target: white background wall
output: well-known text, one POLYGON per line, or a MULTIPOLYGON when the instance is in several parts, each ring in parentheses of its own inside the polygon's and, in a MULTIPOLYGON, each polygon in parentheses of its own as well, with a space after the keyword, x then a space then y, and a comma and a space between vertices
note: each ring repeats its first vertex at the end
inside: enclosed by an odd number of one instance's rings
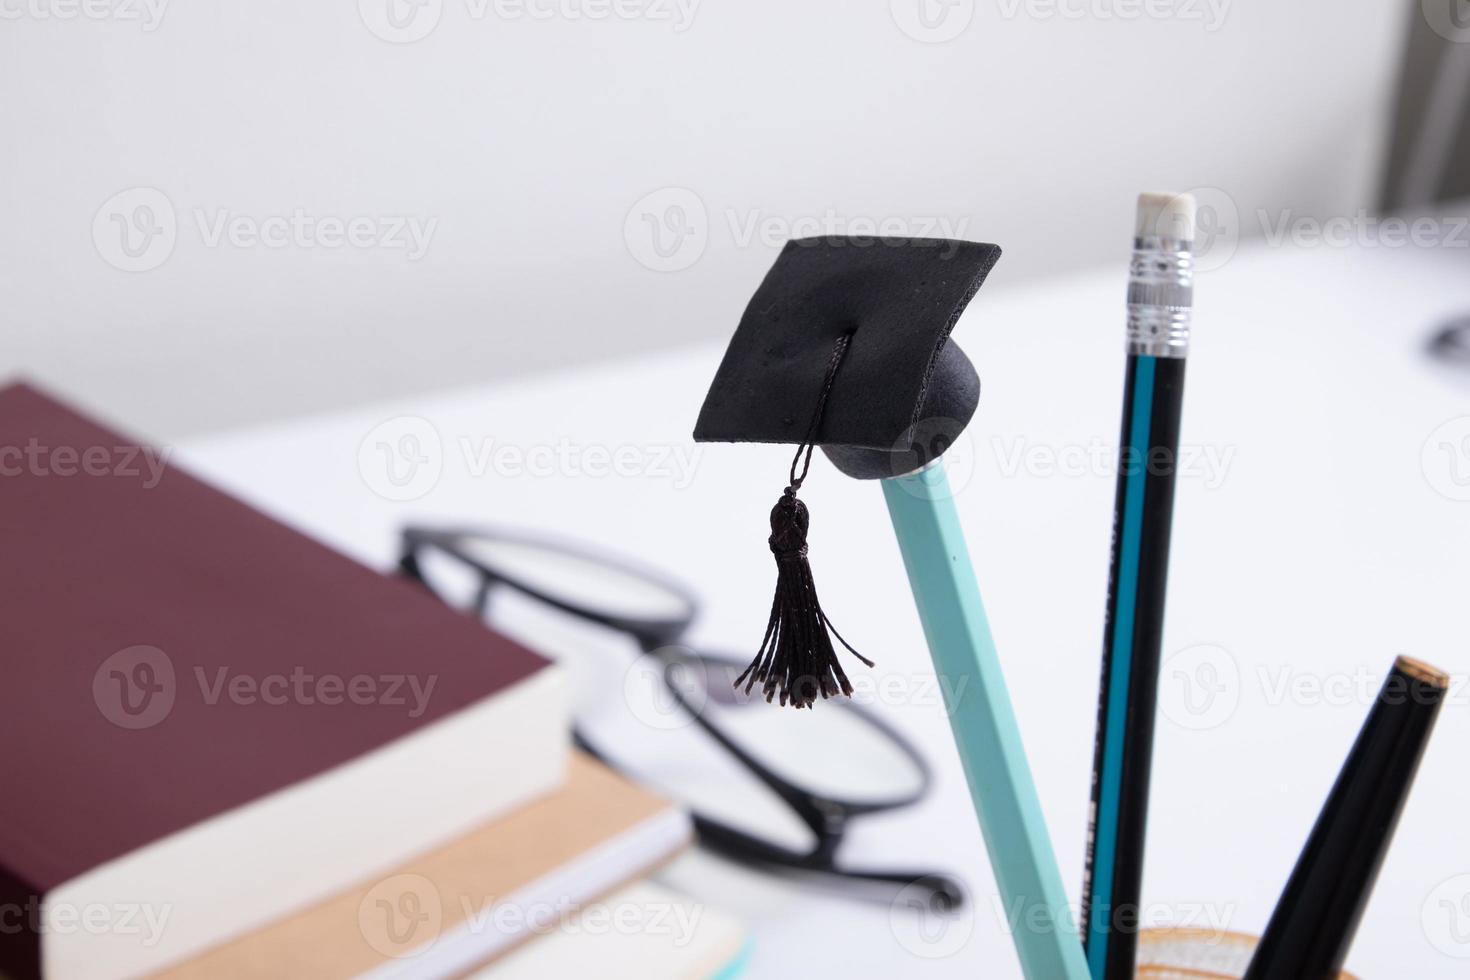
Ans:
MULTIPOLYGON (((1256 213, 1344 215, 1371 203, 1407 6, 1380 0, 976 0, 592 0, 252 0, 0 0, 0 375, 21 370, 159 439, 728 334, 786 232, 881 230, 994 240, 1007 250, 988 287, 1125 258, 1137 190, 1202 188, 1240 234, 1260 231, 1256 213), (354 218, 365 241, 408 219, 427 235, 427 249, 321 244, 354 218), (653 248, 647 219, 693 231, 666 259, 653 248), (329 227, 300 233, 265 220, 298 215, 329 227), (274 247, 252 242, 251 231, 286 234, 274 247), (135 258, 123 252, 120 222, 130 222, 135 258)), ((1117 330, 1119 310, 1099 310, 1100 329, 1117 330)))

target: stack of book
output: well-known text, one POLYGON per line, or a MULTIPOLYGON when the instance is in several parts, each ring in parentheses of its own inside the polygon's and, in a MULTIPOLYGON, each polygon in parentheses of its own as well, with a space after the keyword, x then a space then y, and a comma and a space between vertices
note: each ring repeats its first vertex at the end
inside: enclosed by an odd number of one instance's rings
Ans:
POLYGON ((7 750, 0 754, 0 972, 11 978, 473 976, 502 980, 579 973, 634 977, 711 977, 731 968, 744 941, 737 923, 642 880, 691 840, 688 815, 571 749, 564 680, 554 663, 448 608, 413 585, 381 576, 184 473, 161 452, 110 431, 25 384, 0 389, 0 587, 7 600, 0 724, 7 750))

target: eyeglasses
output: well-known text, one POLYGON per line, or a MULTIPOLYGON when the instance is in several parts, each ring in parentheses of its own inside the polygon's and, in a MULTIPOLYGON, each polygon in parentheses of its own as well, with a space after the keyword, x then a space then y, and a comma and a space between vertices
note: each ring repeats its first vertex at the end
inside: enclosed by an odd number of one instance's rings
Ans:
POLYGON ((936 912, 963 905, 964 892, 957 879, 939 872, 856 868, 839 864, 837 855, 851 820, 912 805, 928 795, 932 772, 917 748, 866 706, 844 698, 825 703, 815 712, 770 711, 759 693, 747 694, 733 683, 749 659, 694 649, 679 642, 699 611, 692 591, 662 573, 563 541, 499 530, 410 528, 403 530, 400 571, 450 605, 494 622, 496 628, 545 650, 549 636, 573 683, 574 742, 598 760, 688 806, 700 845, 736 861, 780 872, 806 873, 925 899, 936 912))

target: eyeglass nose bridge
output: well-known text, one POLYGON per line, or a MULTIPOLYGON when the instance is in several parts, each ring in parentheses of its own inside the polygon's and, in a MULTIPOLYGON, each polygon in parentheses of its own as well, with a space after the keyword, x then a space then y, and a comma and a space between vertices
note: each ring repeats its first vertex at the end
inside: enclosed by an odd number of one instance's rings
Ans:
POLYGON ((817 856, 829 859, 835 857, 835 853, 846 832, 850 816, 847 808, 831 801, 823 800, 813 800, 812 815, 816 818, 806 820, 816 836, 817 844, 815 849, 817 856))

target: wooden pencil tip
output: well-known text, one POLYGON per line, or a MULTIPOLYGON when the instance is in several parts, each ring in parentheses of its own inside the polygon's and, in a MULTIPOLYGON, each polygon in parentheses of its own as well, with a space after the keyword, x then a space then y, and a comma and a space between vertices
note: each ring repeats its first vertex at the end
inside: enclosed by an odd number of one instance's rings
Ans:
POLYGON ((1395 661, 1394 668, 1398 671, 1412 678, 1439 688, 1449 688, 1449 674, 1423 662, 1406 656, 1398 656, 1395 661))

